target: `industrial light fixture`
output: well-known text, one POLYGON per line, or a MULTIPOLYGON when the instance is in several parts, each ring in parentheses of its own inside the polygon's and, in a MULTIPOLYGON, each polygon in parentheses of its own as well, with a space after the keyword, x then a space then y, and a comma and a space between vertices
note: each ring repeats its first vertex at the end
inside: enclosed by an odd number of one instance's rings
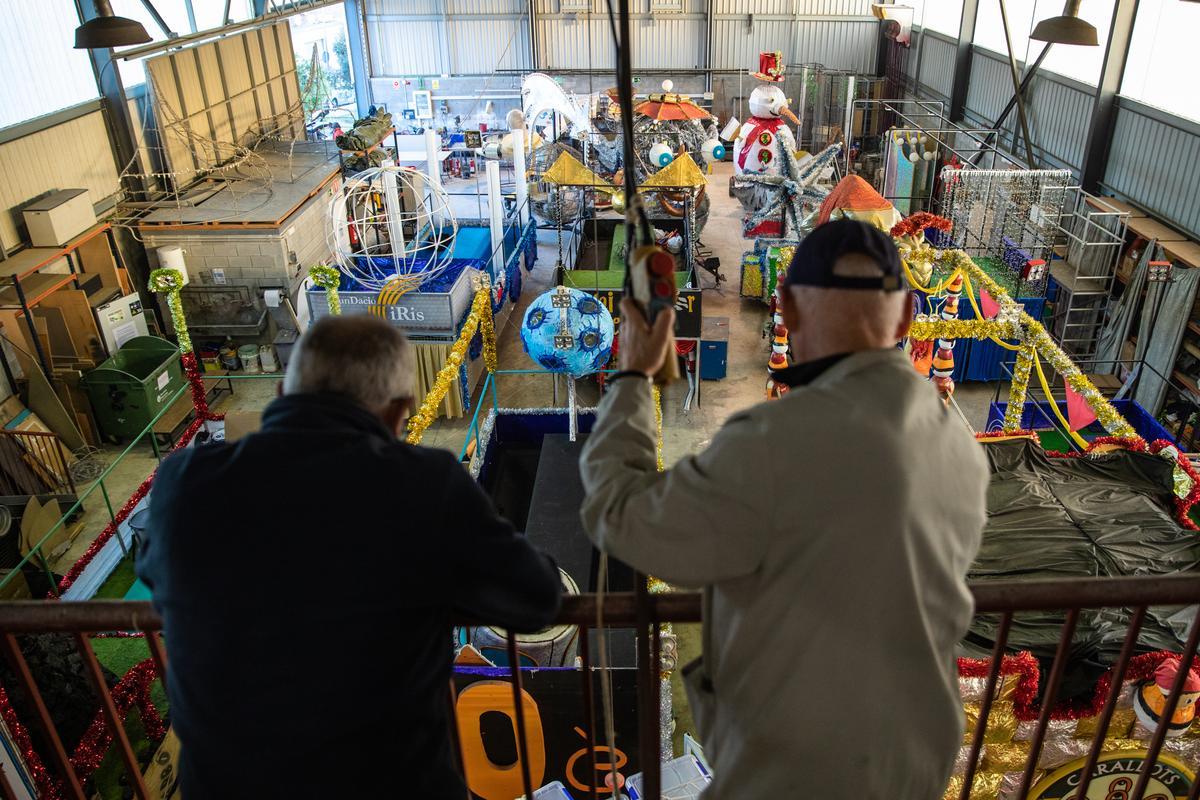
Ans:
POLYGON ((99 49, 141 44, 153 41, 144 26, 135 20, 114 15, 109 0, 95 0, 96 16, 75 29, 75 49, 99 49))
POLYGON ((1063 15, 1045 19, 1039 22, 1030 35, 1031 39, 1058 44, 1090 46, 1098 46, 1097 28, 1078 16, 1081 0, 1067 0, 1063 15))

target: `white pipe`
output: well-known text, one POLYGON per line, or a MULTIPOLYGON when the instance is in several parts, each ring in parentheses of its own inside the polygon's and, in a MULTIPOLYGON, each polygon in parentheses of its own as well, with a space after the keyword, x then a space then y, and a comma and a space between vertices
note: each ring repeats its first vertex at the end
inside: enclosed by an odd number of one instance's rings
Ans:
POLYGON ((496 161, 486 161, 486 170, 487 188, 494 276, 497 281, 502 281, 504 264, 503 241, 504 232, 503 227, 503 203, 500 187, 500 164, 496 161))
POLYGON ((527 201, 528 193, 528 186, 526 173, 525 131, 521 129, 515 129, 511 131, 512 141, 516 204, 519 210, 521 230, 524 230, 529 221, 529 210, 527 201))

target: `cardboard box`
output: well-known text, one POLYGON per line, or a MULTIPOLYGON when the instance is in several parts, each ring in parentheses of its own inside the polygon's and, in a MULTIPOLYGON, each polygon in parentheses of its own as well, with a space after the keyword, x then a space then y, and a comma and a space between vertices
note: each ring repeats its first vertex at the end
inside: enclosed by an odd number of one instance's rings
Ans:
POLYGON ((32 245, 36 247, 60 247, 96 224, 96 217, 87 189, 67 189, 54 192, 24 208, 23 215, 32 245))

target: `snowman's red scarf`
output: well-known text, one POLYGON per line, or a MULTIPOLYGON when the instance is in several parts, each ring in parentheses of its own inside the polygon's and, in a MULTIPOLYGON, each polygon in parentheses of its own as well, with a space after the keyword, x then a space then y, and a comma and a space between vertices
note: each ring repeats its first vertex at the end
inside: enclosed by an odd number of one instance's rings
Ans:
POLYGON ((781 118, 769 118, 751 117, 747 124, 751 126, 746 138, 746 143, 738 155, 738 169, 745 169, 745 162, 751 148, 750 144, 756 139, 761 131, 767 130, 774 136, 785 121, 781 118))

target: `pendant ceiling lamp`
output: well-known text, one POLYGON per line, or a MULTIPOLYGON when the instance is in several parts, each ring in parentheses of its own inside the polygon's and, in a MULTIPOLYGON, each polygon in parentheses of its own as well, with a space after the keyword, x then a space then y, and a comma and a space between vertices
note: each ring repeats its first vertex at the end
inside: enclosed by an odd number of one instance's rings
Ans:
POLYGON ((109 0, 95 0, 97 16, 87 21, 75 30, 75 49, 91 49, 110 48, 147 43, 152 40, 143 25, 135 20, 117 16, 113 12, 109 0))
POLYGON ((1057 44, 1092 46, 1098 46, 1097 29, 1093 25, 1078 17, 1081 0, 1067 0, 1063 15, 1045 19, 1039 22, 1030 35, 1031 39, 1057 44))

